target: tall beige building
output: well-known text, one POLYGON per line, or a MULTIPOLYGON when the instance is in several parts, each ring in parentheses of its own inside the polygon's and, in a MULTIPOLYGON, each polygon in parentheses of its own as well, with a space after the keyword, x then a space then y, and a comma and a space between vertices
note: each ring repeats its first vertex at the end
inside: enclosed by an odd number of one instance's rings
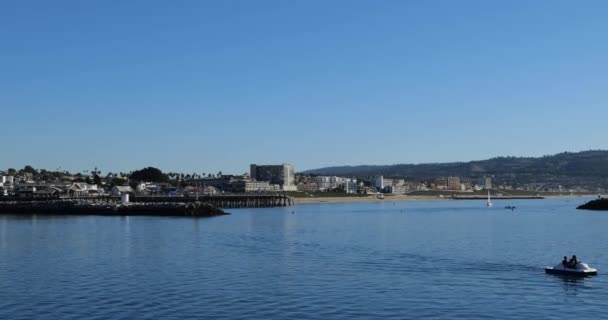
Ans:
POLYGON ((461 186, 460 179, 459 177, 448 177, 447 180, 447 189, 450 190, 461 190, 461 186))

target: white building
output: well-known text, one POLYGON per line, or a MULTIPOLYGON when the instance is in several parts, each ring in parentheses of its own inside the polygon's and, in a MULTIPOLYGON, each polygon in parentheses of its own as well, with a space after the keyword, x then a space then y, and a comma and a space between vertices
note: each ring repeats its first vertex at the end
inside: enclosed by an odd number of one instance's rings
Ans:
POLYGON ((113 196, 120 196, 123 194, 129 194, 134 192, 130 186, 114 186, 111 190, 112 197, 113 196))
POLYGON ((358 186, 357 184, 357 180, 355 179, 346 179, 346 181, 344 183, 344 189, 347 194, 352 194, 357 193, 358 186))
POLYGON ((246 181, 245 184, 244 191, 247 192, 270 192, 281 191, 281 186, 277 184, 271 184, 267 181, 246 181))
POLYGON ((325 191, 331 188, 331 185, 329 177, 325 176, 317 176, 315 177, 314 178, 314 182, 316 185, 318 190, 321 191, 325 191))
POLYGON ((323 191, 332 190, 338 188, 340 184, 341 178, 334 176, 316 176, 318 177, 314 177, 314 180, 317 185, 318 189, 318 190, 323 191))
POLYGON ((69 185, 64 185, 63 188, 64 192, 69 196, 90 196, 99 195, 103 193, 103 191, 99 189, 97 185, 93 184, 82 183, 73 183, 69 185))
POLYGON ((380 176, 376 177, 374 186, 378 189, 382 190, 385 187, 384 180, 383 176, 380 176))
POLYGON ((314 179, 314 183, 318 191, 325 191, 339 189, 343 189, 347 193, 357 193, 357 180, 355 179, 333 176, 315 176, 314 179))
POLYGON ((386 193, 397 194, 404 194, 408 191, 408 187, 403 185, 393 185, 391 186, 387 186, 382 190, 386 193))
POLYGON ((14 183, 14 176, 2 176, 1 180, 1 184, 6 185, 10 185, 11 187, 14 183))
POLYGON ((212 186, 207 186, 203 188, 202 193, 204 195, 216 195, 221 193, 222 192, 218 189, 212 186))

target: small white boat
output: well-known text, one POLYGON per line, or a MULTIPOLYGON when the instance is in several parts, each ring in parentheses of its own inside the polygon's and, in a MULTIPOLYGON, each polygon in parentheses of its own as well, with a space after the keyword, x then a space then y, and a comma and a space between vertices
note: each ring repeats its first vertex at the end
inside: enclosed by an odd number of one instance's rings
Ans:
POLYGON ((561 262, 559 264, 553 267, 546 267, 544 271, 548 274, 570 275, 573 276, 586 276, 597 275, 597 269, 592 268, 585 263, 579 263, 573 268, 564 266, 561 262))

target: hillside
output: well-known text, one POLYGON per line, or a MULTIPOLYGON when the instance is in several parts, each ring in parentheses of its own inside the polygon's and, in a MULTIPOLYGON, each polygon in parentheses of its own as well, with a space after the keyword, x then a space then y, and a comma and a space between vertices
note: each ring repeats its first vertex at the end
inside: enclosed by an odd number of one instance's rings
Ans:
POLYGON ((478 161, 445 163, 413 164, 379 165, 345 166, 324 168, 305 171, 304 174, 321 175, 354 176, 358 177, 381 175, 388 177, 402 177, 417 180, 424 180, 449 176, 457 176, 465 179, 476 180, 490 175, 496 183, 506 183, 514 186, 534 183, 552 185, 561 185, 566 188, 581 187, 591 190, 608 188, 608 151, 598 150, 596 151, 586 151, 574 153, 566 152, 554 155, 535 158, 529 157, 501 157, 478 161))

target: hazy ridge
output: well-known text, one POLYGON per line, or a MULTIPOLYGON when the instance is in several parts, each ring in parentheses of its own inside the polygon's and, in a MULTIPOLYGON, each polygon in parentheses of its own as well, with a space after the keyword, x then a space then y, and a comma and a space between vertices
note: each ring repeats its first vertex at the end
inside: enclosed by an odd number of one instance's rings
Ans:
POLYGON ((590 188, 605 188, 608 184, 608 150, 591 150, 579 152, 566 152, 553 155, 538 157, 500 157, 484 160, 465 162, 413 164, 343 166, 329 167, 304 171, 305 174, 320 175, 355 176, 366 176, 383 175, 387 177, 403 177, 418 180, 430 179, 449 176, 458 176, 465 179, 480 179, 486 176, 492 176, 496 182, 515 185, 535 183, 544 184, 558 184, 567 187, 578 186, 590 188))

